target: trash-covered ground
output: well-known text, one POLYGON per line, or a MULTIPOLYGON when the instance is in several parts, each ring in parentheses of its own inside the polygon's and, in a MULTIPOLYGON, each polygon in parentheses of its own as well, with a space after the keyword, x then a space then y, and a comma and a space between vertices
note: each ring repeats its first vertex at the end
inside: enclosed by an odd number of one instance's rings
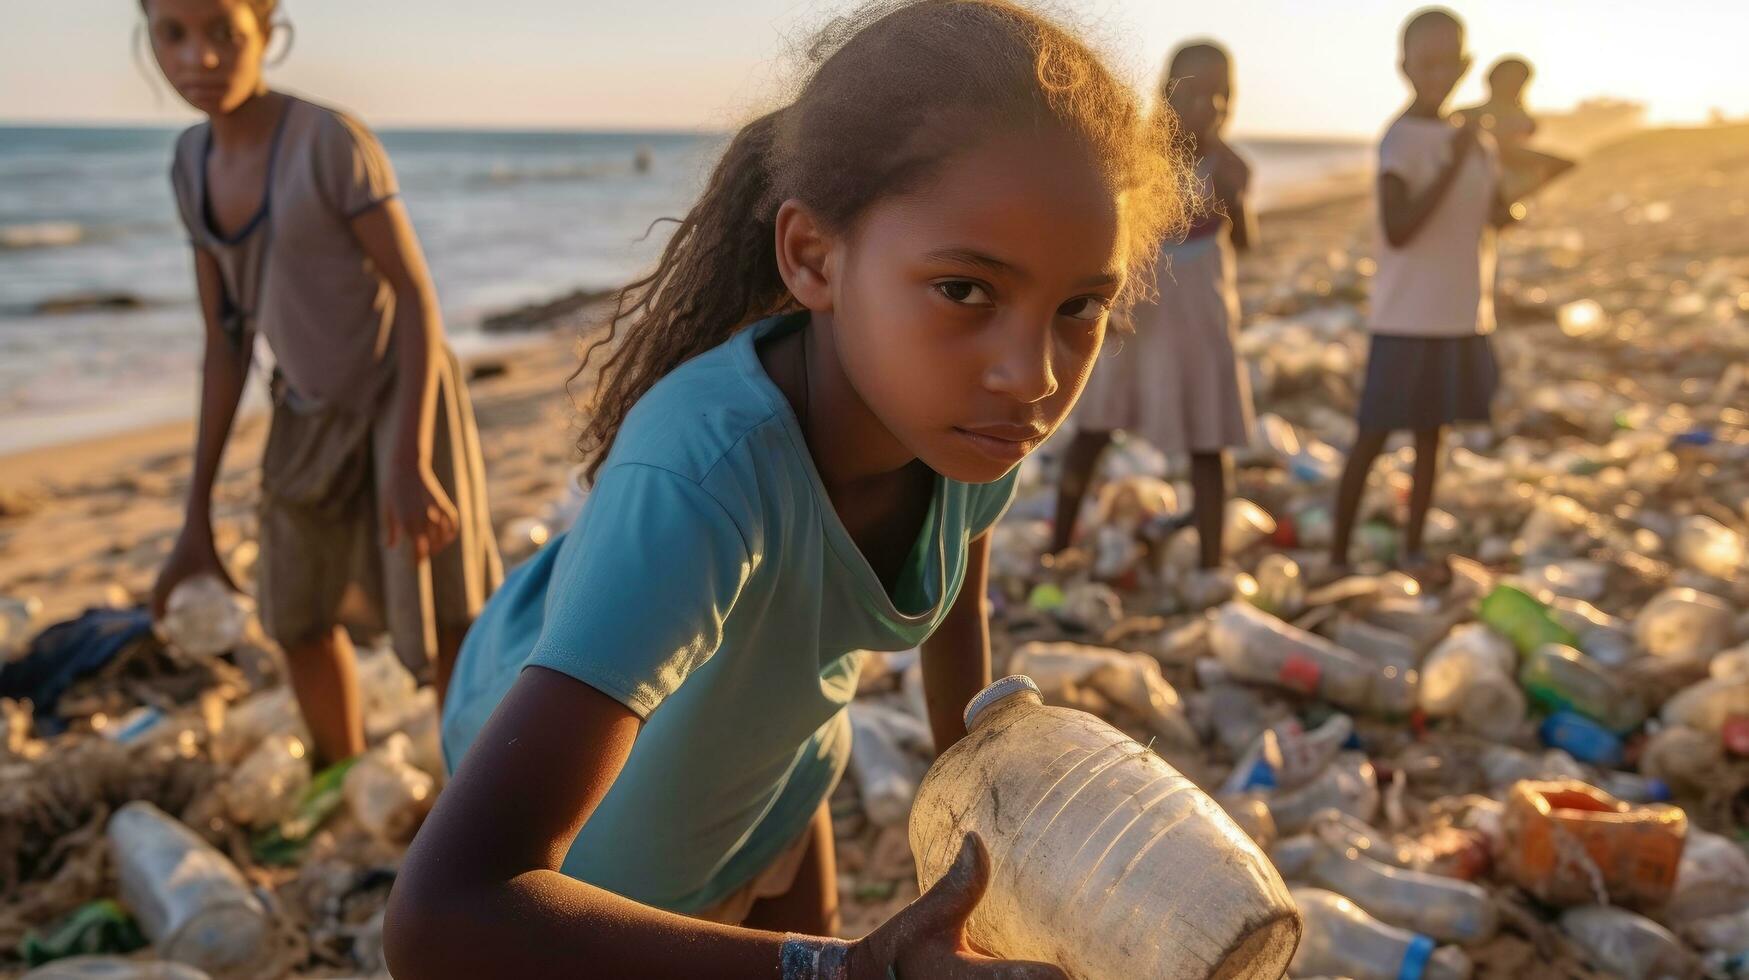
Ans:
MULTIPOLYGON (((1371 242, 1364 199, 1268 216, 1265 248, 1241 262, 1247 356, 1261 420, 1255 450, 1240 457, 1228 534, 1232 567, 1198 574, 1180 466, 1133 442, 1113 447, 1070 553, 1044 556, 1054 498, 1051 447, 1026 465, 1020 499, 995 534, 993 642, 997 673, 1028 673, 1052 702, 1087 709, 1132 734, 1216 797, 1278 864, 1308 920, 1296 976, 1749 977, 1749 572, 1749 128, 1646 134, 1601 153, 1548 193, 1502 245, 1499 350, 1504 379, 1494 427, 1461 432, 1443 463, 1427 540, 1451 571, 1412 578, 1393 567, 1408 488, 1407 453, 1382 458, 1364 508, 1349 575, 1326 567, 1334 479, 1353 428, 1371 242)), ((36 640, 66 652, 9 665, 0 682, 50 694, 50 710, 8 701, 0 757, 0 971, 74 949, 129 950, 209 963, 215 976, 369 976, 381 973, 380 914, 404 847, 440 786, 432 703, 386 650, 363 654, 371 752, 348 767, 312 773, 276 656, 247 626, 191 614, 168 646, 123 606, 36 640), (164 887, 171 857, 202 870, 199 900, 164 887), (194 906, 223 917, 230 947, 182 921, 194 906)), ((905 823, 930 747, 914 654, 869 655, 855 706, 853 768, 832 798, 845 935, 863 934, 918 893, 905 823)), ((512 559, 569 519, 577 503, 554 491, 564 468, 507 459, 493 479, 541 482, 541 496, 504 494, 497 517, 512 559)), ((39 584, 0 581, 0 648, 47 625, 25 597, 66 604, 39 584)), ((31 540, 29 505, 0 512, 1 549, 31 540)), ((148 547, 137 538, 98 548, 117 564, 148 547)), ((226 553, 246 566, 249 524, 238 521, 226 553)), ((138 562, 119 598, 142 592, 138 562)))

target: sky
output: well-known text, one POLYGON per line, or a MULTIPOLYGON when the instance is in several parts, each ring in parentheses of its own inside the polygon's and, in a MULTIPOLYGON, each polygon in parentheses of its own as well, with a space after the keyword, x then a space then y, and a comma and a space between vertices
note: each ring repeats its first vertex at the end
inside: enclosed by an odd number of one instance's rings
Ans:
MULTIPOLYGON (((797 61, 794 52, 814 29, 855 4, 831 0, 282 0, 297 35, 288 59, 268 74, 271 82, 353 111, 379 126, 653 129, 726 129, 773 102, 797 61)), ((1170 49, 1187 38, 1213 36, 1234 52, 1238 86, 1234 130, 1241 135, 1365 135, 1375 133, 1405 98, 1394 49, 1401 22, 1419 4, 1389 0, 1053 0, 1046 9, 1079 26, 1134 84, 1151 87, 1170 49)), ((1645 102, 1653 122, 1700 122, 1714 106, 1734 117, 1749 117, 1749 62, 1739 46, 1749 32, 1749 0, 1451 0, 1468 24, 1476 67, 1459 91, 1459 102, 1480 98, 1482 71, 1502 53, 1524 54, 1538 67, 1529 96, 1534 107, 1563 108, 1590 96, 1612 96, 1645 102)), ((193 115, 139 59, 150 57, 132 34, 140 18, 134 0, 0 0, 0 121, 185 124, 193 115)))

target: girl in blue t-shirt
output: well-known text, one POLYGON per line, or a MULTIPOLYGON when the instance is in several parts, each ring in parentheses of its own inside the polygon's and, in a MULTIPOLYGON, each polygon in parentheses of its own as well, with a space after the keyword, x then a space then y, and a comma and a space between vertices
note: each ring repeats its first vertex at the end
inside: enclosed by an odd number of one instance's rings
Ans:
POLYGON ((850 739, 843 709, 855 691, 859 650, 921 647, 928 711, 938 750, 963 736, 962 706, 991 679, 985 596, 989 530, 1009 503, 1016 466, 1063 422, 1092 368, 1112 308, 1137 291, 1163 233, 1183 218, 1187 171, 1173 155, 1169 113, 1147 118, 1128 89, 1070 32, 1000 0, 922 0, 835 25, 813 49, 818 60, 794 101, 736 133, 651 275, 626 289, 616 310, 583 443, 594 487, 577 525, 512 574, 468 635, 443 710, 443 744, 454 776, 407 856, 385 924, 386 955, 397 976, 600 976, 827 977, 1062 976, 1053 966, 994 962, 970 950, 961 928, 989 873, 981 844, 968 839, 953 873, 857 943, 836 940, 836 878, 826 798, 843 769, 850 739))

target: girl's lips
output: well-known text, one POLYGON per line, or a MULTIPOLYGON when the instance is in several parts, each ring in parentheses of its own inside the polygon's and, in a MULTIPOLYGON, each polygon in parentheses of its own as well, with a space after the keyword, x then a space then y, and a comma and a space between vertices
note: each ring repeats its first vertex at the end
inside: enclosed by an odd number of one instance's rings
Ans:
POLYGON ((974 429, 955 427, 953 432, 982 454, 995 460, 1012 463, 1024 457, 1042 442, 1045 433, 1029 427, 981 427, 974 429), (1026 433, 1025 437, 1017 438, 994 433, 1026 433))

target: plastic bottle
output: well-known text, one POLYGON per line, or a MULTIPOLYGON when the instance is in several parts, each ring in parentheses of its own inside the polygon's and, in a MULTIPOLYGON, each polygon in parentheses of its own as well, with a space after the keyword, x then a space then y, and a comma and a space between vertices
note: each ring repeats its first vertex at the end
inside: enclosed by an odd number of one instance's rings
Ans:
POLYGON ((1381 923, 1339 894, 1319 888, 1294 888, 1291 894, 1305 920, 1305 936, 1291 966, 1294 977, 1322 975, 1360 980, 1468 980, 1473 969, 1469 958, 1457 947, 1438 947, 1433 938, 1381 923))
POLYGON ((1587 560, 1571 559, 1540 565, 1526 570, 1520 577, 1526 591, 1534 594, 1546 592, 1562 597, 1584 601, 1593 601, 1602 597, 1607 590, 1609 567, 1601 563, 1587 560))
POLYGON ((1489 744, 1483 748, 1477 764, 1487 786, 1492 789, 1507 787, 1522 780, 1585 779, 1588 771, 1567 752, 1557 749, 1538 754, 1499 744, 1489 744))
POLYGON ((1666 701, 1661 710, 1660 717, 1667 725, 1683 725, 1715 735, 1719 734, 1730 717, 1749 715, 1749 678, 1710 678, 1683 689, 1666 701))
POLYGON ((1567 711, 1558 711, 1548 716, 1539 727, 1539 735, 1545 744, 1564 751, 1579 761, 1609 768, 1618 768, 1622 763, 1624 746, 1621 738, 1605 726, 1583 715, 1567 711))
POLYGON ((37 968, 23 975, 22 980, 211 980, 209 973, 181 963, 106 955, 85 955, 58 960, 37 968))
POLYGON ((1243 498, 1233 498, 1226 508, 1223 540, 1229 554, 1238 554, 1268 539, 1277 529, 1276 521, 1269 513, 1253 501, 1243 498))
POLYGON ((1559 920, 1561 930, 1579 945, 1594 965, 1622 980, 1687 980, 1700 975, 1700 962, 1668 930, 1649 919, 1626 910, 1610 906, 1593 905, 1570 909, 1562 913, 1559 920))
POLYGON ((1523 591, 1510 585, 1500 584, 1482 599, 1478 612, 1481 621, 1510 640, 1519 652, 1527 654, 1546 644, 1553 643, 1576 646, 1579 638, 1554 618, 1545 604, 1523 591))
POLYGON ((1689 588, 1670 588, 1649 600, 1634 621, 1635 636, 1643 650, 1651 655, 1683 662, 1702 663, 1731 644, 1733 626, 1731 608, 1717 597, 1689 588))
POLYGON ((1500 862, 1508 877, 1547 904, 1571 905, 1610 901, 1618 904, 1653 906, 1666 902, 1673 889, 1688 827, 1685 813, 1677 807, 1660 804, 1632 806, 1579 781, 1515 783, 1508 797, 1505 814, 1506 852, 1500 862))
POLYGON ((226 710, 216 737, 215 754, 221 761, 234 761, 243 758, 271 733, 284 733, 296 737, 308 746, 311 739, 291 690, 287 685, 251 694, 226 710))
POLYGON ((1257 593, 1251 598, 1254 604, 1272 615, 1285 618, 1292 618, 1304 610, 1307 590, 1305 578, 1298 563, 1285 555, 1273 553, 1261 559, 1254 575, 1257 585, 1257 593))
POLYGON ((1517 658, 1510 646, 1487 628, 1476 623, 1457 626, 1424 660, 1420 676, 1419 707, 1431 718, 1454 718, 1466 730, 1494 737, 1506 737, 1523 722, 1526 712, 1525 698, 1513 676, 1517 658))
POLYGON ((1351 616, 1345 616, 1339 619, 1331 637, 1338 646, 1369 658, 1381 665, 1394 667, 1405 672, 1418 668, 1421 660, 1415 639, 1411 637, 1351 616))
POLYGON ((119 808, 108 821, 107 834, 121 901, 134 915, 160 955, 220 975, 254 976, 272 952, 272 924, 267 911, 229 860, 173 818, 146 801, 133 801, 119 808))
POLYGON ((1485 941, 1493 936, 1499 923, 1491 896, 1485 889, 1467 882, 1379 862, 1351 848, 1337 848, 1312 835, 1301 835, 1278 842, 1269 854, 1279 870, 1289 878, 1304 879, 1342 895, 1380 921, 1426 935, 1438 941, 1469 944, 1485 941))
POLYGON ((1691 515, 1682 519, 1673 546, 1673 551, 1678 560, 1689 567, 1716 578, 1730 580, 1744 572, 1749 553, 1742 535, 1706 515, 1691 515))
POLYGON ((1311 633, 1296 628, 1248 604, 1234 602, 1224 605, 1217 613, 1210 631, 1210 643, 1220 663, 1239 679, 1271 684, 1318 697, 1349 710, 1393 715, 1407 713, 1415 701, 1412 676, 1388 667, 1384 669, 1311 633))
POLYGON ((27 654, 34 635, 36 622, 41 615, 42 607, 41 601, 35 596, 16 597, 0 595, 0 664, 11 662, 21 658, 27 654))
POLYGON ((1222 788, 1223 792, 1238 793, 1256 789, 1286 791, 1305 785, 1325 770, 1353 735, 1353 722, 1348 716, 1336 713, 1315 730, 1308 732, 1297 719, 1288 719, 1264 731, 1240 758, 1222 788))
POLYGON ((1749 643, 1745 643, 1719 653, 1712 657, 1708 666, 1709 675, 1716 679, 1749 679, 1749 643))
POLYGON ((1078 703, 1088 692, 1142 721, 1149 731, 1172 745, 1187 747, 1199 744, 1176 689, 1163 677, 1159 662, 1145 654, 1066 642, 1027 642, 1015 650, 1008 665, 1011 671, 1033 678, 1047 702, 1092 710, 1097 704, 1078 703))
POLYGON ((1638 698, 1627 693, 1606 670, 1575 648, 1557 644, 1546 644, 1526 656, 1519 671, 1519 679, 1533 702, 1547 710, 1571 710, 1598 721, 1615 732, 1626 732, 1638 726, 1645 718, 1645 710, 1638 698))
POLYGON ((343 783, 343 795, 354 816, 367 832, 386 843, 404 845, 411 840, 435 801, 436 783, 431 776, 413 766, 408 760, 412 745, 403 733, 394 733, 381 746, 368 752, 346 772, 343 783))
POLYGON ((275 734, 265 738, 235 770, 219 791, 232 821, 248 827, 261 827, 275 824, 290 815, 303 791, 311 782, 312 772, 304 743, 293 735, 275 734))
POLYGON ((866 816, 878 826, 898 826, 908 819, 919 781, 926 770, 932 739, 928 728, 907 713, 864 700, 854 700, 848 709, 852 740, 849 768, 857 786, 866 816), (921 755, 912 750, 921 737, 921 755))
POLYGON ((253 604, 247 597, 235 592, 216 575, 204 573, 184 579, 172 591, 167 601, 165 616, 156 626, 166 642, 186 654, 196 657, 211 657, 231 650, 242 641, 253 604))
POLYGON ((1731 913, 1749 907, 1749 857, 1740 845, 1720 835, 1691 827, 1684 846, 1672 894, 1659 916, 1672 924, 1731 913))
POLYGON ((909 828, 920 888, 926 890, 950 868, 967 832, 977 831, 990 851, 992 873, 988 888, 967 922, 968 938, 998 956, 1054 962, 1074 976, 1096 980, 1138 977, 1278 977, 1287 969, 1302 928, 1284 884, 1258 848, 1218 805, 1155 755, 1090 714, 1045 706, 1029 679, 1013 676, 1001 679, 974 698, 965 711, 968 735, 936 760, 920 787, 909 828))
POLYGON ((1296 834, 1308 826, 1325 810, 1336 810, 1370 823, 1378 810, 1380 798, 1376 772, 1363 753, 1343 752, 1312 781, 1298 789, 1270 794, 1269 805, 1279 831, 1285 834, 1296 834))

